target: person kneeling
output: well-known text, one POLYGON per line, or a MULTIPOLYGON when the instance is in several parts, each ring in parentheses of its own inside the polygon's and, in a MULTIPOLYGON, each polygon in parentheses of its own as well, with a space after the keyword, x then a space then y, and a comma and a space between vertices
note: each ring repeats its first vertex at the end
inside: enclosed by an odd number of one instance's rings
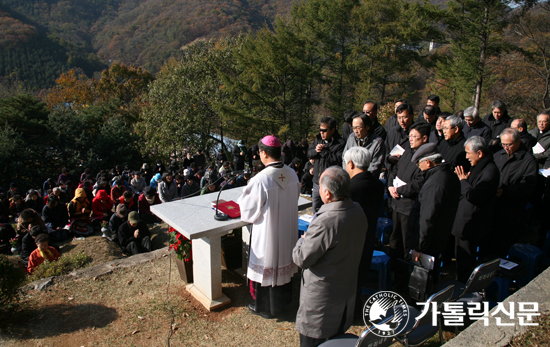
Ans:
POLYGON ((150 233, 146 223, 140 220, 137 212, 133 211, 128 214, 128 221, 121 225, 118 230, 118 239, 120 244, 123 249, 129 252, 133 255, 145 252, 149 252, 152 250, 152 246, 150 237, 150 233))
POLYGON ((50 261, 54 261, 60 258, 60 253, 53 247, 48 245, 49 240, 49 236, 46 234, 40 234, 35 238, 35 242, 37 247, 31 254, 29 258, 27 272, 31 273, 46 260, 50 261))

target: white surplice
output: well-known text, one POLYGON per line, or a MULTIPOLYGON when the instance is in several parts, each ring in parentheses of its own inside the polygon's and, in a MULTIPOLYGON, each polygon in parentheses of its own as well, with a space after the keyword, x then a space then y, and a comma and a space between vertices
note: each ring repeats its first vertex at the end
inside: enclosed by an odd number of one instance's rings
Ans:
POLYGON ((276 168, 272 166, 267 167, 251 179, 243 191, 242 195, 238 200, 242 220, 253 224, 250 253, 247 273, 247 277, 251 280, 259 283, 263 286, 280 286, 290 282, 292 277, 298 270, 292 259, 292 251, 298 239, 298 202, 300 191, 300 185, 296 172, 285 165, 281 168, 276 168))

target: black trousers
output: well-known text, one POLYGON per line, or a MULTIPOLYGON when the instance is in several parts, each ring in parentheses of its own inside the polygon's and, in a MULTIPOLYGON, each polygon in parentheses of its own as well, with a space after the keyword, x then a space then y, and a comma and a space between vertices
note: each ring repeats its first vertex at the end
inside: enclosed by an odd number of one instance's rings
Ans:
POLYGON ((234 162, 234 170, 237 171, 244 170, 245 163, 243 162, 234 162))
POLYGON ((407 250, 405 248, 405 242, 407 235, 409 216, 398 212, 394 210, 392 214, 393 226, 393 230, 390 239, 389 247, 390 249, 390 256, 402 259, 406 258, 408 254, 407 250))
POLYGON ((477 248, 480 242, 476 239, 464 239, 460 237, 455 237, 455 254, 457 270, 457 276, 459 281, 465 284, 475 267, 477 263, 476 259, 477 255, 477 248))
POLYGON ((151 241, 149 236, 148 236, 143 237, 143 238, 132 241, 126 245, 126 250, 134 255, 137 254, 146 252, 150 252, 152 250, 152 246, 151 241))

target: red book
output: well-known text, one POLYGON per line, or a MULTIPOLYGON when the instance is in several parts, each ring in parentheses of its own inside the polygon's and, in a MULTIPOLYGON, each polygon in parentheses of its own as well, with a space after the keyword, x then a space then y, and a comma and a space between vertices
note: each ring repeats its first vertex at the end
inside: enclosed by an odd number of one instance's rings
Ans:
POLYGON ((227 201, 229 202, 220 203, 218 206, 218 210, 226 214, 231 218, 237 218, 241 216, 240 209, 239 205, 236 202, 232 201, 227 201))

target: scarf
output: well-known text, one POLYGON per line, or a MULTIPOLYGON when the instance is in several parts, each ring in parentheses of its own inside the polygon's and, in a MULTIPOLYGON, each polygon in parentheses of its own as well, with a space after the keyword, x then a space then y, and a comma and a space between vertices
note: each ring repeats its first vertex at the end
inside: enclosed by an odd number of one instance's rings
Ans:
POLYGON ((53 259, 53 255, 49 249, 47 249, 43 251, 40 248, 39 251, 42 258, 46 260, 50 260, 53 259))

